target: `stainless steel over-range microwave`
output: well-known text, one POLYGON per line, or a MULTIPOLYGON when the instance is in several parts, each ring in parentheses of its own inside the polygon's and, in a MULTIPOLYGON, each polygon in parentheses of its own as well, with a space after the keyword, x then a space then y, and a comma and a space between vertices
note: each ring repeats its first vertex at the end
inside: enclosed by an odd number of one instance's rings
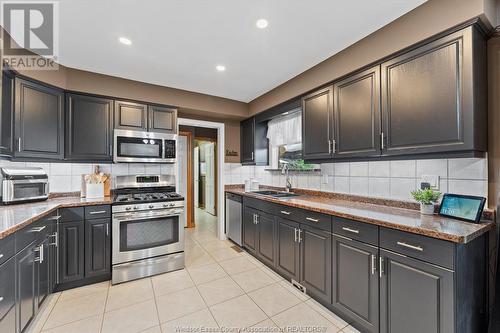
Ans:
POLYGON ((149 132, 126 130, 119 130, 114 130, 114 146, 113 161, 116 163, 121 162, 136 163, 176 163, 176 149, 177 135, 173 134, 168 134, 153 132, 149 132))

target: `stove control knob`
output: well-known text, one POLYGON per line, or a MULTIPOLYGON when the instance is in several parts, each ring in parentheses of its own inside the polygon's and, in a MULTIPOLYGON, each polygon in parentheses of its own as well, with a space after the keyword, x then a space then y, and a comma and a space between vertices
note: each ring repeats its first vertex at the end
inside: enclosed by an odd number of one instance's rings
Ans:
POLYGON ((163 204, 163 207, 166 208, 168 207, 168 204, 163 204))
POLYGON ((131 207, 127 207, 125 208, 127 211, 131 210, 131 207))
POLYGON ((154 205, 149 205, 148 207, 151 209, 155 208, 154 207, 154 205))
POLYGON ((175 203, 170 203, 171 208, 172 207, 175 206, 175 203))
POLYGON ((133 209, 136 210, 140 208, 138 206, 134 206, 133 209))

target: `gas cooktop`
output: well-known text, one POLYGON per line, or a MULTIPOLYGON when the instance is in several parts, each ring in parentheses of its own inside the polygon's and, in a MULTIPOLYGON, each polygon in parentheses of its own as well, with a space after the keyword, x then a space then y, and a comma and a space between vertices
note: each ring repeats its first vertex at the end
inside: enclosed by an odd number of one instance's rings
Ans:
POLYGON ((142 203, 158 202, 175 201, 180 201, 185 199, 179 194, 174 192, 148 192, 144 193, 132 193, 120 194, 116 195, 114 200, 114 204, 119 204, 142 203))

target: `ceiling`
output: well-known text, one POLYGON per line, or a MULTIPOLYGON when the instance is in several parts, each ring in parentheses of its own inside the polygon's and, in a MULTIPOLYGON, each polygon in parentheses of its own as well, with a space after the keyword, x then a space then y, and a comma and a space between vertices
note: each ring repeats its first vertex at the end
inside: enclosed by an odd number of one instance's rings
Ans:
POLYGON ((313 0, 147 0, 60 0, 60 63, 66 66, 145 82, 182 89, 248 102, 331 56, 423 3, 426 0, 313 0), (255 22, 261 18, 267 19, 270 25, 265 29, 258 29, 255 22), (119 37, 128 37, 133 45, 127 46, 117 41, 119 37), (215 68, 219 63, 227 67, 225 72, 218 72, 215 68))

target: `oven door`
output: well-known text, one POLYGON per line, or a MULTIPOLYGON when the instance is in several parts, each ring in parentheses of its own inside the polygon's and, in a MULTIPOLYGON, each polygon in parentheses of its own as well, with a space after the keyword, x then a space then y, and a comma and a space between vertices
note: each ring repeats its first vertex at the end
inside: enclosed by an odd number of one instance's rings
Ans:
POLYGON ((116 264, 179 252, 184 251, 184 226, 182 223, 182 209, 170 209, 146 212, 118 213, 113 215, 112 236, 112 263, 116 264))

